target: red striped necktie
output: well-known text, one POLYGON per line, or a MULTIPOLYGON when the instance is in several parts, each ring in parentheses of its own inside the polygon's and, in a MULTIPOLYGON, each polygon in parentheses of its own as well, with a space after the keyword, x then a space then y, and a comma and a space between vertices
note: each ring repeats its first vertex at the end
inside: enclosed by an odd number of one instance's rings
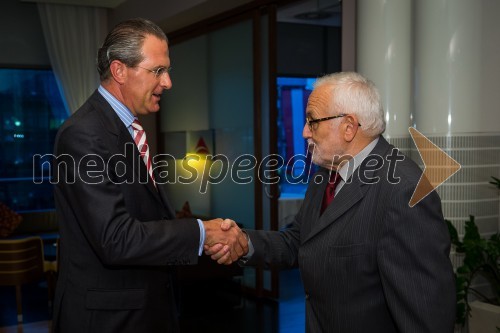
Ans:
POLYGON ((133 133, 133 137, 142 158, 147 168, 148 173, 152 180, 154 185, 156 186, 154 179, 151 160, 149 152, 149 147, 147 141, 145 131, 140 123, 137 119, 132 123, 133 133))
POLYGON ((325 190, 325 192, 323 198, 321 210, 321 215, 328 206, 333 200, 335 196, 335 190, 342 178, 341 177, 337 172, 333 171, 332 171, 330 175, 330 178, 325 190))

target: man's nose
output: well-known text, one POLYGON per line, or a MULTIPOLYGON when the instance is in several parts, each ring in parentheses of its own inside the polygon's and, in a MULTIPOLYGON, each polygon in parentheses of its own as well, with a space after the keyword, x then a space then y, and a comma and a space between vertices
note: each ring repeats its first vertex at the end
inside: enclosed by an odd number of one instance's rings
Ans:
POLYGON ((172 85, 172 80, 171 82, 170 74, 167 72, 163 74, 162 73, 161 78, 160 85, 165 89, 171 89, 172 85))
POLYGON ((312 137, 312 133, 307 123, 304 126, 302 135, 303 137, 303 138, 307 139, 312 137))

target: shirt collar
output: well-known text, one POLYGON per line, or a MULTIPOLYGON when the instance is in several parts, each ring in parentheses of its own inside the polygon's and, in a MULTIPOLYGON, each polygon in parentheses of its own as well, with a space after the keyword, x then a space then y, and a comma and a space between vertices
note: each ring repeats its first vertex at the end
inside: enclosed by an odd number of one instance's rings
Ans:
POLYGON ((128 130, 129 129, 134 120, 137 119, 128 108, 115 97, 100 84, 98 91, 110 105, 115 112, 124 124, 128 130))
POLYGON ((342 167, 338 170, 338 174, 339 174, 344 182, 351 177, 351 176, 363 161, 364 159, 368 157, 371 152, 375 147, 379 140, 378 136, 371 142, 362 150, 346 163, 342 165, 342 167))

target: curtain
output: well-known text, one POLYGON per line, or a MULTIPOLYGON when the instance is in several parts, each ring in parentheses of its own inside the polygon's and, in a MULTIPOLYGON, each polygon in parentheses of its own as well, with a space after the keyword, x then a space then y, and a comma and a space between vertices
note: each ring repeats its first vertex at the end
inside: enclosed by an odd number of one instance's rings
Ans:
POLYGON ((99 83, 99 77, 96 67, 97 50, 101 45, 107 32, 107 9, 91 7, 62 5, 39 3, 38 8, 43 32, 52 68, 57 79, 60 90, 68 108, 71 113, 75 112, 95 90, 99 83))

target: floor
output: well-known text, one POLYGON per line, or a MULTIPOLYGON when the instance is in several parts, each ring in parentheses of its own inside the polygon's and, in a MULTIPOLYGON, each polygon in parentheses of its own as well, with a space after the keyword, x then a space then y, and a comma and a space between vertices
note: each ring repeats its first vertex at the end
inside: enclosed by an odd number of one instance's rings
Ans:
MULTIPOLYGON (((298 270, 282 271, 280 275, 281 296, 279 302, 267 300, 246 298, 240 297, 229 289, 218 288, 217 297, 218 301, 207 306, 199 299, 212 299, 199 294, 191 295, 186 293, 183 297, 189 301, 184 304, 181 319, 181 329, 183 333, 209 332, 274 333, 303 333, 305 328, 303 291, 298 270)), ((47 291, 45 283, 29 285, 23 286, 23 306, 24 324, 17 326, 16 321, 15 294, 13 287, 0 287, 0 333, 45 333, 49 331, 50 315, 47 303, 47 291)))

